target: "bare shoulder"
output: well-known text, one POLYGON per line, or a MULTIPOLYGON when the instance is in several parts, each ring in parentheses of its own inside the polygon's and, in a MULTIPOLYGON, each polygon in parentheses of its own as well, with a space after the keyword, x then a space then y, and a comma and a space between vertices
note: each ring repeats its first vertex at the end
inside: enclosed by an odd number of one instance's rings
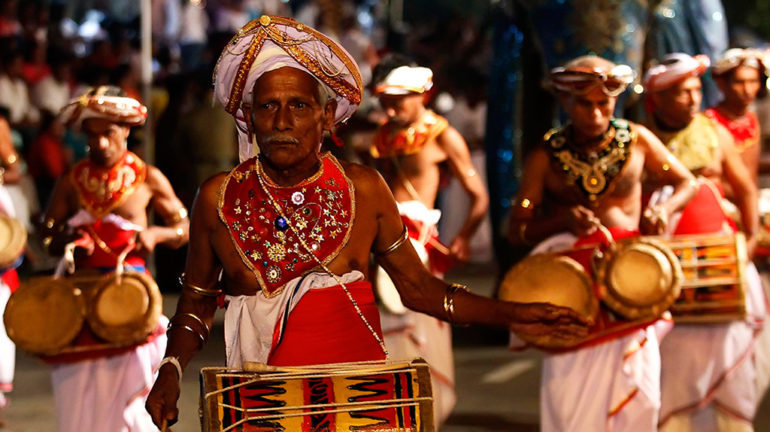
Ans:
POLYGON ((195 200, 200 204, 209 205, 215 207, 218 201, 223 186, 229 175, 227 172, 221 172, 205 180, 200 186, 195 200))
POLYGON ((370 167, 355 163, 340 161, 341 164, 346 175, 353 183, 357 191, 365 193, 370 192, 375 193, 383 187, 387 188, 386 184, 378 171, 370 167))
POLYGON ((148 164, 146 173, 146 181, 151 187, 155 188, 161 185, 170 184, 168 178, 164 175, 160 169, 153 165, 148 164))
POLYGON ((642 124, 629 122, 634 132, 635 130, 637 138, 635 145, 642 148, 646 151, 662 151, 665 147, 661 140, 649 129, 642 124))

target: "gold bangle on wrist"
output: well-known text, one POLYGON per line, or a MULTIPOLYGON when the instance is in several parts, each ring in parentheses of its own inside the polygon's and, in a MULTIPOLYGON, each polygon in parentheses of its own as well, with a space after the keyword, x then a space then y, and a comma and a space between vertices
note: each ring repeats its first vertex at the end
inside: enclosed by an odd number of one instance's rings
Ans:
POLYGON ((468 291, 467 286, 459 284, 453 283, 447 287, 444 297, 443 302, 443 307, 447 316, 447 321, 453 324, 456 324, 454 315, 455 311, 454 298, 455 294, 459 291, 468 291))
POLYGON ((167 328, 167 332, 170 332, 173 328, 177 328, 180 327, 184 329, 189 331, 197 336, 200 340, 200 348, 204 345, 206 340, 202 334, 191 327, 187 325, 182 324, 181 326, 177 324, 172 321, 170 321, 167 328))
POLYGON ((207 340, 210 333, 210 329, 208 325, 199 317, 192 313, 186 312, 184 313, 179 313, 172 317, 171 321, 173 322, 178 319, 186 317, 190 317, 199 324, 204 330, 203 336, 207 340))
POLYGON ((193 292, 202 296, 211 297, 217 297, 224 292, 220 289, 206 289, 187 282, 185 277, 185 273, 182 273, 179 278, 179 282, 183 289, 188 289, 193 292))

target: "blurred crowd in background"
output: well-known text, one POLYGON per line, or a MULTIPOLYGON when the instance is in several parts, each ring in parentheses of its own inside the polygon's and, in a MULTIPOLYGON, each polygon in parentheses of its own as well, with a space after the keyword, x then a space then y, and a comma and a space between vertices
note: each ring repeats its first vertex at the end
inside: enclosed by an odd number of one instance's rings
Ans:
MULTIPOLYGON (((483 22, 448 10, 426 18, 420 26, 404 29, 408 24, 392 19, 392 4, 373 0, 340 1, 324 0, 287 1, 281 0, 152 0, 152 86, 143 88, 139 0, 0 0, 0 120, 10 124, 10 138, 23 159, 25 176, 18 185, 9 185, 19 216, 33 234, 24 267, 29 272, 49 271, 54 264, 36 245, 33 227, 59 176, 87 154, 85 137, 61 124, 56 115, 72 96, 83 92, 86 87, 113 84, 148 106, 150 115, 148 126, 132 131, 128 148, 159 167, 167 176, 186 206, 191 207, 198 185, 209 176, 237 165, 236 125, 222 107, 212 103, 212 72, 221 49, 241 26, 263 14, 288 16, 309 24, 336 39, 357 59, 365 84, 369 84, 375 64, 389 52, 408 53, 417 63, 434 69, 436 84, 431 96, 435 109, 444 115, 462 133, 472 150, 481 155, 485 121, 486 71, 492 51, 483 22), (155 144, 147 146, 150 137, 155 144)), ((367 96, 356 114, 338 133, 345 145, 329 144, 330 149, 350 159, 366 163, 370 138, 382 116, 375 99, 367 96)), ((182 269, 185 251, 158 251, 156 258, 157 277, 161 287, 182 269)), ((491 258, 489 239, 476 256, 483 261, 491 258)), ((463 220, 464 211, 458 216, 456 232, 463 220)), ((455 232, 444 233, 449 239, 455 232)))

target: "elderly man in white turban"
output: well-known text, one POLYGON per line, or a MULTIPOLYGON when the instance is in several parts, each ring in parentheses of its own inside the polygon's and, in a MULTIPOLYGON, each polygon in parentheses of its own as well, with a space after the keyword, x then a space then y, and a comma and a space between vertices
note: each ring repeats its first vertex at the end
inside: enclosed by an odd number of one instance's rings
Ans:
MULTIPOLYGON (((155 167, 147 164, 135 154, 127 150, 126 140, 132 126, 144 124, 147 109, 136 100, 128 97, 117 87, 103 86, 91 89, 64 107, 60 115, 63 123, 83 131, 88 139, 89 157, 74 166, 59 179, 43 218, 42 234, 44 245, 52 255, 64 255, 62 262, 69 262, 75 269, 104 273, 118 271, 146 273, 145 257, 158 245, 178 247, 186 243, 189 224, 186 210, 175 194, 167 178, 155 167), (150 206, 167 225, 152 225, 147 221, 150 206)), ((106 334, 84 325, 72 346, 55 355, 43 359, 53 367, 52 376, 58 431, 63 432, 94 430, 134 432, 157 430, 143 407, 143 401, 153 381, 154 370, 160 362, 166 342, 165 334, 166 318, 162 316, 157 323, 149 322, 150 334, 139 334, 135 340, 112 344, 101 337, 106 334)), ((129 301, 130 297, 123 299, 120 307, 141 311, 143 307, 129 301)))
MULTIPOLYGON (((157 425, 176 422, 181 372, 206 339, 221 294, 228 304, 224 319, 227 367, 240 368, 248 361, 283 366, 382 360, 387 356, 371 285, 366 281, 371 251, 390 274, 406 306, 450 321, 503 326, 519 331, 571 334, 584 332, 583 321, 569 310, 541 304, 502 303, 471 294, 462 287, 433 277, 423 266, 410 244, 390 191, 376 172, 360 165, 344 163, 320 149, 323 133, 350 116, 360 101, 362 84, 355 62, 338 44, 311 28, 290 19, 262 16, 243 27, 222 52, 215 75, 216 97, 239 122, 242 163, 229 172, 216 175, 202 184, 193 208, 191 240, 181 296, 174 321, 186 324, 169 330, 169 344, 156 383, 145 404, 157 425)), ((259 422, 259 417, 244 417, 244 423, 259 422)), ((312 420, 306 421, 302 430, 312 430, 312 420)))
MULTIPOLYGON (((375 92, 388 119, 377 131, 371 149, 371 153, 397 202, 399 211, 413 245, 427 267, 434 275, 441 277, 455 261, 468 261, 470 240, 485 216, 488 206, 488 195, 484 184, 471 163, 469 148, 462 136, 442 117, 425 107, 426 92, 431 89, 433 74, 431 69, 410 64, 389 64, 387 56, 375 70, 375 92), (442 213, 434 207, 440 186, 441 168, 447 164, 464 189, 470 204, 463 226, 448 247, 439 242, 437 224, 442 213)), ((456 402, 451 335, 451 327, 438 319, 406 309, 399 303, 397 291, 384 272, 378 269, 377 290, 383 302, 381 315, 386 344, 394 356, 406 358, 422 357, 430 364, 433 385, 435 417, 439 426, 447 419, 456 402)))
MULTIPOLYGON (((660 427, 664 431, 698 431, 703 430, 750 431, 759 396, 755 388, 755 370, 752 358, 754 341, 766 313, 765 300, 756 269, 750 262, 747 268, 746 316, 725 323, 691 324, 676 324, 661 346, 661 391, 662 401, 660 427)), ((680 161, 699 178, 701 185, 698 193, 671 225, 670 233, 675 235, 732 234, 736 230, 720 205, 723 181, 733 190, 747 244, 748 256, 753 255, 758 223, 756 189, 733 143, 733 138, 725 128, 701 113, 701 76, 710 65, 707 56, 676 53, 665 57, 646 73, 647 106, 651 115, 648 125, 680 161)), ((657 179, 649 178, 649 184, 654 185, 657 179)))

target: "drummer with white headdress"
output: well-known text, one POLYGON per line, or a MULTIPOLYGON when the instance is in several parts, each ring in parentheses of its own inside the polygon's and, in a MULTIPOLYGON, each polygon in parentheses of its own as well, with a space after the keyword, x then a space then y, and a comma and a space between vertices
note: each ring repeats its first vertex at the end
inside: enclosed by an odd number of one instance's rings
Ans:
MULTIPOLYGON (((43 220, 44 245, 52 255, 64 255, 60 272, 73 266, 77 270, 89 269, 98 273, 146 272, 145 257, 159 245, 178 247, 186 243, 189 224, 185 208, 162 173, 128 150, 126 141, 132 127, 142 125, 147 117, 147 108, 136 100, 127 96, 117 87, 103 86, 90 89, 63 108, 60 116, 64 124, 82 130, 88 138, 89 152, 88 158, 76 164, 58 180, 43 220), (147 211, 150 207, 167 222, 165 226, 149 224, 147 211)), ((153 375, 166 344, 165 318, 160 318, 139 340, 129 344, 123 342, 113 349, 97 336, 103 335, 93 324, 84 327, 77 339, 79 349, 44 359, 53 364, 52 379, 56 405, 58 430, 62 432, 93 430, 156 431, 143 406, 143 400, 153 380, 153 375)), ((123 303, 122 308, 134 309, 134 305, 123 303)))

